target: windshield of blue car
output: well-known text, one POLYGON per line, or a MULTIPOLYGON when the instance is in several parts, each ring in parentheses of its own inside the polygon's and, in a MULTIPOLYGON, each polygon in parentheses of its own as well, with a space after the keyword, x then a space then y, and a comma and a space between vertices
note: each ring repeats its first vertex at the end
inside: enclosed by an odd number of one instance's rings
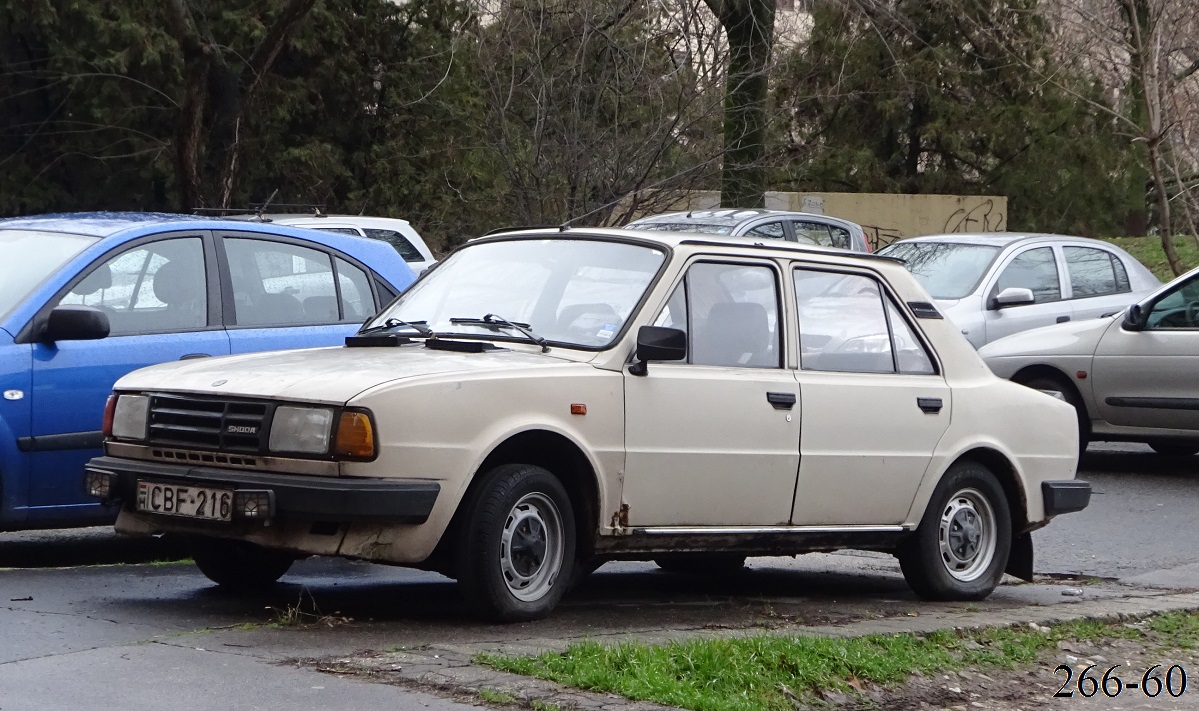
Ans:
POLYGON ((84 235, 9 229, 0 229, 0 320, 4 319, 17 306, 38 286, 79 253, 96 242, 98 238, 84 235))
POLYGON ((999 246, 947 242, 901 242, 890 245, 879 251, 880 255, 901 259, 906 267, 917 279, 933 298, 947 300, 960 299, 973 292, 1001 250, 999 246))
MULTIPOLYGON (((478 243, 455 252, 406 291, 395 303, 367 324, 367 328, 386 325, 390 318, 430 328, 438 337, 449 336, 493 340, 526 341, 530 338, 515 326, 504 326, 501 321, 509 321, 551 344, 590 349, 605 348, 615 340, 664 263, 667 255, 663 249, 632 243, 574 238, 562 239, 520 239, 478 243)), ((424 336, 419 329, 399 324, 389 329, 402 335, 424 336)))

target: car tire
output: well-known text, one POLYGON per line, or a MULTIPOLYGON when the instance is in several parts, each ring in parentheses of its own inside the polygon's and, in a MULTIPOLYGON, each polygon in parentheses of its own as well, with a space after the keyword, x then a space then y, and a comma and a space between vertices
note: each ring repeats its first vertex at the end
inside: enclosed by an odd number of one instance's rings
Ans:
POLYGON ((994 475, 987 467, 972 461, 959 461, 948 470, 934 491, 917 530, 901 543, 896 552, 905 578, 912 589, 923 599, 947 601, 980 600, 991 594, 1002 578, 1010 551, 1012 536, 1010 510, 1004 491, 994 475))
POLYGON ((575 522, 570 498, 559 480, 546 469, 534 465, 508 464, 494 468, 485 474, 467 505, 457 551, 458 580, 471 607, 484 618, 499 622, 529 621, 543 617, 553 610, 573 580, 575 560, 575 522))
POLYGON ((742 571, 745 567, 746 555, 732 553, 678 553, 662 555, 654 558, 655 564, 661 569, 669 572, 689 575, 720 576, 735 574, 742 571))
POLYGON ((1080 458, 1086 451, 1090 436, 1090 419, 1085 406, 1075 389, 1067 384, 1060 378, 1050 376, 1041 375, 1025 379, 1015 381, 1032 389, 1056 392, 1060 394, 1064 401, 1071 405, 1075 410, 1078 423, 1079 445, 1079 454, 1080 458))
POLYGON ((1192 456, 1199 452, 1199 446, 1166 442, 1148 442, 1149 446, 1157 453, 1164 456, 1181 457, 1192 456))
POLYGON ((195 564, 207 578, 223 588, 238 591, 248 591, 265 589, 273 585, 291 568, 296 558, 291 554, 270 550, 246 541, 200 537, 189 538, 189 546, 195 564))

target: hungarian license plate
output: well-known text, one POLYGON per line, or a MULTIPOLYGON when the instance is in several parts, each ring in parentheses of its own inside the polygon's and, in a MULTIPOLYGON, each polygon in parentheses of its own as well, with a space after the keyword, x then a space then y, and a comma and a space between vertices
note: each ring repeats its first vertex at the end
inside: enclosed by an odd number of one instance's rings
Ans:
POLYGON ((230 521, 232 517, 232 507, 233 491, 219 489, 142 481, 138 481, 137 510, 150 513, 216 521, 230 521))

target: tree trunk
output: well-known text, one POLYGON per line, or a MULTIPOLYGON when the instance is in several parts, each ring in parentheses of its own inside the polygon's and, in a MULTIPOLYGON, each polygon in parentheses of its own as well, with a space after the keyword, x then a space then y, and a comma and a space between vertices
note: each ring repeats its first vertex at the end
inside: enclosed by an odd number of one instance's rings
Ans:
POLYGON ((724 106, 724 150, 721 186, 721 205, 727 207, 763 207, 766 182, 765 152, 769 67, 772 48, 775 11, 775 0, 705 0, 724 28, 729 44, 729 53, 724 106))

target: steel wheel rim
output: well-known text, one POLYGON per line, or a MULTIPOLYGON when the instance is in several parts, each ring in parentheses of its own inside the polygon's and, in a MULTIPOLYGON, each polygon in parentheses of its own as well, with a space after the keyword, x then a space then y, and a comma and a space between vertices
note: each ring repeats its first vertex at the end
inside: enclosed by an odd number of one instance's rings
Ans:
POLYGON ((947 572, 954 578, 962 582, 971 582, 977 580, 986 572, 994 558, 996 550, 997 528, 994 510, 987 497, 976 489, 968 488, 959 491, 952 496, 943 508, 939 524, 939 553, 947 572))
POLYGON ((501 536, 499 563, 508 591, 517 599, 526 602, 533 602, 542 598, 552 589, 562 568, 564 545, 562 517, 557 505, 547 496, 541 493, 530 493, 521 498, 513 507, 506 518, 501 536))

